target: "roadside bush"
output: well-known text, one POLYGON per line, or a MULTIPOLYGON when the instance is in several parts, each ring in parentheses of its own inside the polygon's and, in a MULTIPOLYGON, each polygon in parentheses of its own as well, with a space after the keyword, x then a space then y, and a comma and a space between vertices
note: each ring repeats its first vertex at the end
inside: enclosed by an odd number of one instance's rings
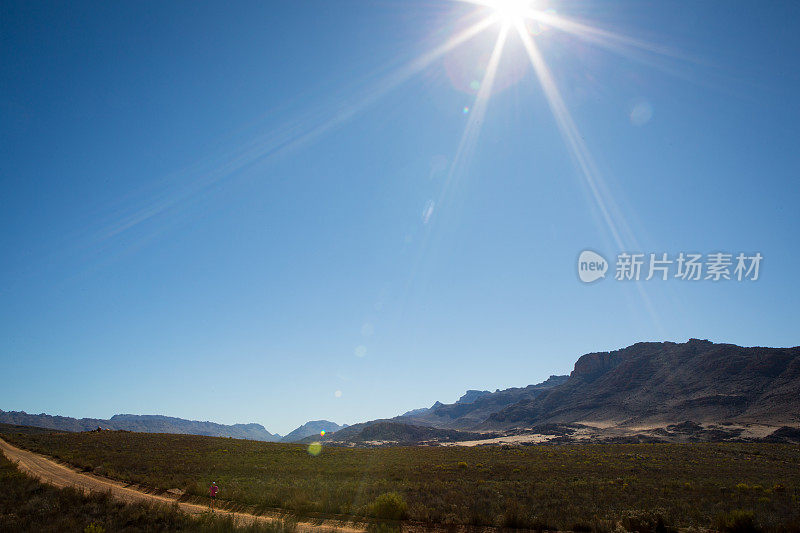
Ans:
POLYGON ((367 533, 398 533, 401 531, 401 527, 396 524, 389 524, 381 522, 368 525, 367 529, 367 533))
POLYGON ((378 518, 396 520, 404 519, 407 515, 408 506, 402 496, 396 492, 390 492, 378 496, 373 504, 373 514, 378 518))
POLYGON ((530 527, 530 517, 517 500, 509 499, 506 503, 505 509, 502 516, 502 520, 500 524, 504 527, 518 529, 530 527))

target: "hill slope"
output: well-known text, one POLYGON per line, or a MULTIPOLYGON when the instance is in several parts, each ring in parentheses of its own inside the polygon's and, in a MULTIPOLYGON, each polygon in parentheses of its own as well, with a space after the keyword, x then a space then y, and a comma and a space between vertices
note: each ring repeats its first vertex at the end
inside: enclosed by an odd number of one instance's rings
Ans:
POLYGON ((418 409, 392 419, 398 422, 422 426, 456 429, 471 429, 485 420, 492 414, 502 410, 506 407, 527 400, 533 399, 542 393, 567 381, 569 376, 551 376, 546 381, 525 387, 513 388, 498 390, 494 392, 470 390, 453 404, 442 404, 438 402, 429 409, 418 409))

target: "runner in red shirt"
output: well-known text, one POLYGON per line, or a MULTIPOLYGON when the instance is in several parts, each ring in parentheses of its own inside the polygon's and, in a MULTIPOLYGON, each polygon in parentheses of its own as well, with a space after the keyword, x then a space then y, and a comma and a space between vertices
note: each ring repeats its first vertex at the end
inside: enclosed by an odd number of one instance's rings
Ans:
POLYGON ((212 481, 209 491, 211 500, 210 501, 210 507, 212 513, 214 510, 214 504, 219 488, 216 484, 216 483, 212 481))

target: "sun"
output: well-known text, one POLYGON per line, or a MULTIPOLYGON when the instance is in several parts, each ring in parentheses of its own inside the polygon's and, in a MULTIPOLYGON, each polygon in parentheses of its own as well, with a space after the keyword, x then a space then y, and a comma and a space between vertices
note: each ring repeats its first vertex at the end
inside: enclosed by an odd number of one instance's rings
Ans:
POLYGON ((485 3, 493 10, 500 21, 507 25, 515 25, 521 23, 529 14, 531 7, 532 0, 492 0, 485 3))

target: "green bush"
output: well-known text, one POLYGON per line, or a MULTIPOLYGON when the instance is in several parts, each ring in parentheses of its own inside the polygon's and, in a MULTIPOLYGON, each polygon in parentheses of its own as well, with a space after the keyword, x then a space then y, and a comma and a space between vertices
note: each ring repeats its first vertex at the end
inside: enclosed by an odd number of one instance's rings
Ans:
POLYGON ((100 524, 96 522, 92 522, 84 528, 84 533, 105 533, 105 527, 100 524))
POLYGON ((753 511, 743 510, 734 510, 726 514, 721 515, 718 519, 717 527, 722 531, 728 533, 754 533, 760 531, 756 524, 753 511))
POLYGON ((408 507, 402 496, 396 492, 380 494, 373 504, 373 514, 378 518, 395 520, 399 520, 407 516, 408 507))

